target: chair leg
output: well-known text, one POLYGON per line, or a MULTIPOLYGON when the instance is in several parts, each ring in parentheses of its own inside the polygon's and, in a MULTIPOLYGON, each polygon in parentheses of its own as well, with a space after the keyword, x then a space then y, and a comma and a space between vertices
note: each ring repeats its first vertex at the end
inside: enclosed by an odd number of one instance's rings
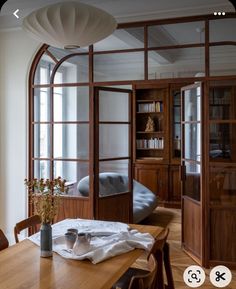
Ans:
POLYGON ((164 264, 167 280, 167 289, 174 289, 174 283, 172 271, 170 260, 169 248, 169 244, 166 242, 163 248, 164 256, 164 264))
POLYGON ((158 251, 156 254, 157 264, 157 273, 155 285, 155 289, 165 289, 164 283, 163 268, 163 255, 162 251, 158 251))

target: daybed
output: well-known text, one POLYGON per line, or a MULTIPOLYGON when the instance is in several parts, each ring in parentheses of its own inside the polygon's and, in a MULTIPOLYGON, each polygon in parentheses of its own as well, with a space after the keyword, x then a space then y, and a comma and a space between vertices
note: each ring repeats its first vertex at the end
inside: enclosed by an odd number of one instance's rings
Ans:
MULTIPOLYGON (((138 223, 151 214, 154 209, 156 208, 157 204, 157 199, 156 195, 147 188, 137 181, 133 180, 133 222, 138 223)), ((116 194, 128 191, 128 179, 127 175, 117 173, 109 172, 104 173, 99 173, 99 188, 100 196, 106 196, 112 194, 116 194)), ((79 193, 83 196, 89 196, 89 175, 79 181, 77 188, 79 193)))

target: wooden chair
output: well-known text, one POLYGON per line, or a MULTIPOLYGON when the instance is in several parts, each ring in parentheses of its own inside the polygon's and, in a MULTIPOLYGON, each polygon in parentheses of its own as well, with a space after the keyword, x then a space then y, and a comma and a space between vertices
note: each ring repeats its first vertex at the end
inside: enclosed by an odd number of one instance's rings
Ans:
MULTIPOLYGON (((169 233, 169 229, 165 229, 158 237, 155 242, 147 258, 148 260, 151 255, 155 257, 157 264, 157 271, 155 280, 153 288, 158 289, 175 289, 174 284, 169 254, 169 245, 167 242, 167 238, 169 233), (164 283, 164 276, 163 267, 164 267, 166 275, 167 284, 164 283)), ((125 289, 129 288, 129 283, 133 276, 139 275, 143 273, 143 274, 147 274, 146 270, 134 268, 130 267, 124 274, 112 287, 113 289, 118 288, 125 289)))
POLYGON ((158 265, 157 276, 155 286, 154 288, 161 289, 174 289, 174 283, 172 271, 171 267, 169 249, 169 245, 167 242, 167 238, 169 233, 169 229, 167 228, 159 235, 154 244, 149 254, 153 254, 155 257, 158 265), (165 270, 167 284, 164 283, 164 277, 163 266, 165 270))
MULTIPOLYGON (((127 284, 125 288, 130 289, 152 289, 156 278, 157 268, 157 263, 155 258, 153 254, 150 254, 148 258, 147 270, 136 269, 136 272, 131 270, 136 268, 130 268, 129 274, 125 276, 126 278, 127 284)), ((115 286, 116 289, 123 289, 123 283, 119 285, 119 281, 118 281, 115 286), (121 285, 122 287, 119 286, 121 285)))
POLYGON ((5 235, 1 229, 0 230, 0 251, 8 247, 9 245, 9 243, 5 235))
POLYGON ((130 281, 130 283, 128 289, 152 289, 153 287, 154 282, 156 278, 157 268, 157 263, 155 258, 152 254, 149 256, 148 263, 148 272, 145 274, 137 275, 132 277, 130 281))
POLYGON ((14 228, 14 234, 16 243, 17 243, 19 242, 18 235, 23 230, 28 228, 32 231, 29 231, 33 234, 37 232, 38 230, 38 226, 41 222, 40 216, 38 215, 34 215, 17 223, 14 228))

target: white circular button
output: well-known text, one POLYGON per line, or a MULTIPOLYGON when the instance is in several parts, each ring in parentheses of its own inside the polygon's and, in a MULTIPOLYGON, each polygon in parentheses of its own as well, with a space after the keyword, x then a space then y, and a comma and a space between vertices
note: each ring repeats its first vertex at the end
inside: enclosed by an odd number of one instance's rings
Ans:
POLYGON ((204 283, 205 279, 205 273, 202 267, 196 265, 192 265, 188 267, 187 267, 184 272, 183 277, 185 283, 190 287, 195 288, 199 287, 204 283))
POLYGON ((221 265, 214 267, 210 272, 210 280, 213 285, 220 288, 225 287, 230 284, 230 283, 232 279, 232 274, 230 270, 225 266, 221 265))

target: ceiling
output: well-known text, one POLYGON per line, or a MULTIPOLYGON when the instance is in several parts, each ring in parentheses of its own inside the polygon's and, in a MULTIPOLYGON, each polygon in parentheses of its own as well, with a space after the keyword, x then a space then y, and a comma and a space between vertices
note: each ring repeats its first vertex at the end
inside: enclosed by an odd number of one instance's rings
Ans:
MULTIPOLYGON (((98 0, 79 0, 81 2, 98 7, 108 12, 114 16, 119 23, 126 22, 145 20, 169 18, 186 16, 208 14, 214 13, 216 11, 234 12, 235 10, 232 4, 227 0, 179 0, 177 1, 169 0, 98 0)), ((34 10, 47 5, 58 2, 62 2, 62 0, 9 0, 3 5, 0 16, 0 29, 17 29, 21 27, 22 19, 34 10), (16 18, 13 14, 17 9, 19 9, 18 15, 19 19, 16 18)), ((64 0, 64 2, 70 1, 72 0, 64 0)))

